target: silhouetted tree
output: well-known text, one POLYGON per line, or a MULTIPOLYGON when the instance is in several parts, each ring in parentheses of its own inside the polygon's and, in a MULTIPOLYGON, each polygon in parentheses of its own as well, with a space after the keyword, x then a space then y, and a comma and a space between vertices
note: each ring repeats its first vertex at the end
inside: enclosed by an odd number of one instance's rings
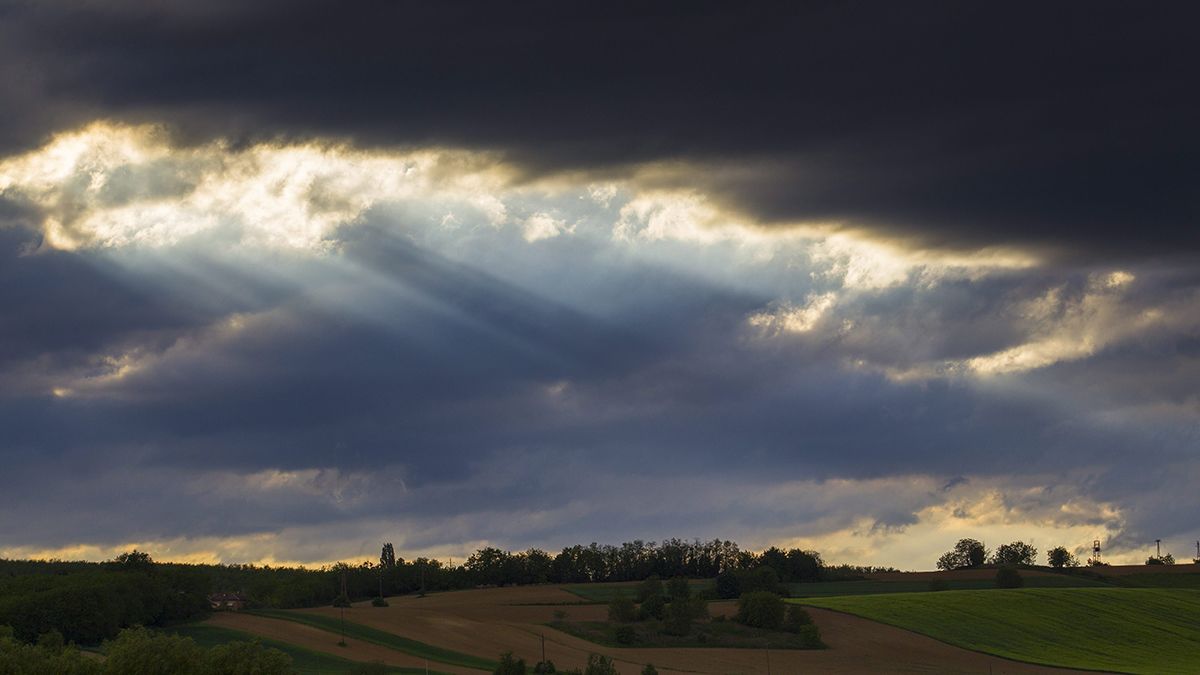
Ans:
POLYGON ((1036 564, 1037 549, 1031 545, 1020 541, 1001 545, 996 550, 992 558, 993 563, 999 565, 1032 565, 1036 564))
POLYGON ((951 550, 941 556, 937 562, 937 569, 949 570, 973 567, 983 564, 987 558, 987 550, 982 542, 967 537, 959 540, 951 550))
POLYGON ((1075 556, 1068 551, 1065 547, 1059 546, 1048 551, 1048 562, 1051 567, 1061 569, 1067 567, 1077 567, 1079 563, 1075 556))

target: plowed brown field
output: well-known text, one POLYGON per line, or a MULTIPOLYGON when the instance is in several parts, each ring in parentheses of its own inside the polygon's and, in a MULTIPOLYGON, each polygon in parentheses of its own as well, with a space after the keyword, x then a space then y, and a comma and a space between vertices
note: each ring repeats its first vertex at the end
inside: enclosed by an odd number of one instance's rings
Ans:
MULTIPOLYGON (((809 609, 830 649, 812 651, 676 648, 612 648, 590 643, 539 624, 553 620, 555 610, 567 611, 569 620, 603 620, 607 614, 605 605, 564 605, 580 598, 554 586, 542 586, 462 591, 389 599, 390 607, 376 608, 361 602, 347 612, 346 619, 429 644, 492 659, 510 650, 531 664, 540 660, 544 634, 546 656, 560 667, 583 667, 590 652, 611 655, 623 675, 637 675, 645 663, 653 663, 661 673, 761 674, 800 673, 943 673, 1000 674, 1067 673, 1071 671, 1018 663, 957 648, 917 634, 845 614, 819 609, 809 609)), ((334 634, 292 622, 224 612, 212 619, 221 625, 357 660, 380 660, 393 665, 424 666, 424 660, 352 639, 348 648, 337 647, 334 634)), ((483 672, 431 663, 429 668, 454 673, 483 672)), ((732 613, 732 603, 712 603, 712 613, 732 613)), ((339 614, 335 608, 320 608, 300 611, 331 616, 339 614)))

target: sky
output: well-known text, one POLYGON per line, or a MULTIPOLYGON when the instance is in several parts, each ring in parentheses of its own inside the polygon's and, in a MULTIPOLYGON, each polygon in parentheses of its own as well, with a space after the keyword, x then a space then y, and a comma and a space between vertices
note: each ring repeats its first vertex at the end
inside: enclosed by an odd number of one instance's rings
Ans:
POLYGON ((319 564, 376 557, 385 540, 401 555, 460 559, 483 545, 516 550, 675 537, 816 549, 830 562, 926 569, 960 537, 1066 547, 1086 559, 1096 538, 1111 562, 1141 562, 1155 546, 1189 560, 1200 537, 1200 142, 1195 8, 1187 3, 587 2, 475 3, 123 0, 107 2, 0 2, 0 556, 105 560, 136 546, 161 560, 319 564))

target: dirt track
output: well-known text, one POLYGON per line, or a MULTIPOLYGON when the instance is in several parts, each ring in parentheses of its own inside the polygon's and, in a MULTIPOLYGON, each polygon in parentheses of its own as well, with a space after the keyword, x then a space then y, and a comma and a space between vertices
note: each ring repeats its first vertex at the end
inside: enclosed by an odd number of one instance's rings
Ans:
MULTIPOLYGON (((392 606, 378 609, 362 602, 347 612, 347 619, 423 642, 491 659, 508 650, 532 664, 541 659, 541 638, 544 634, 546 655, 560 667, 583 667, 590 652, 612 656, 623 674, 638 674, 645 663, 652 663, 663 673, 766 674, 768 655, 765 651, 746 649, 688 649, 608 648, 539 625, 552 619, 556 610, 566 611, 572 620, 604 619, 607 611, 604 605, 565 605, 580 599, 558 587, 546 586, 464 591, 388 599, 392 606)), ((810 611, 830 649, 810 651, 771 650, 770 673, 952 673, 993 674, 1070 673, 1075 671, 1027 665, 956 648, 917 634, 845 614, 815 608, 810 611)), ((350 648, 339 648, 334 634, 292 622, 243 615, 219 614, 212 619, 215 623, 356 660, 381 660, 393 665, 424 666, 424 661, 386 648, 351 640, 350 648)), ((482 672, 431 663, 430 668, 455 673, 482 672)), ((733 612, 732 602, 712 604, 713 614, 733 612)), ((333 607, 302 611, 336 617, 333 607)))

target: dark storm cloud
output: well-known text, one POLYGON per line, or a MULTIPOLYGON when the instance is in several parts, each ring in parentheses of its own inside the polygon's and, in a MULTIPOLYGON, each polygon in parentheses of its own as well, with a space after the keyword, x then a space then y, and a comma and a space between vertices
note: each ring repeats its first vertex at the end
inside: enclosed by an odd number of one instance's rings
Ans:
POLYGON ((1197 15, 1187 3, 990 4, 802 3, 541 3, 517 7, 494 3, 142 3, 8 3, 0 13, 0 144, 10 151, 34 145, 44 134, 103 116, 171 123, 188 138, 226 137, 339 136, 364 144, 448 144, 504 150, 531 172, 616 167, 632 162, 685 159, 702 168, 676 180, 713 189, 725 200, 768 221, 839 221, 924 245, 968 248, 991 245, 1037 246, 1061 255, 1116 256, 1194 253, 1200 244, 1197 224, 1200 142, 1194 120, 1200 116, 1192 74, 1200 56, 1191 30, 1197 15))
MULTIPOLYGON (((75 372, 61 353, 127 346, 141 333, 169 336, 140 344, 146 365, 117 380, 60 399, 38 391, 3 402, 0 456, 12 469, 0 480, 11 515, 0 523, 0 536, 31 543, 21 530, 43 520, 36 543, 230 535, 394 517, 437 519, 556 508, 583 500, 590 506, 570 522, 538 526, 533 534, 554 541, 575 532, 623 534, 620 528, 685 528, 707 537, 706 518, 783 528, 797 519, 858 515, 850 500, 776 508, 736 506, 679 513, 652 507, 617 521, 604 509, 636 497, 628 482, 716 481, 733 491, 790 480, 861 479, 917 474, 1002 476, 1069 471, 1083 461, 1112 465, 1130 443, 1154 455, 1164 449, 1122 429, 1097 429, 1077 409, 952 382, 894 383, 879 375, 839 369, 837 344, 765 347, 746 337, 741 319, 767 301, 656 268, 634 266, 587 290, 599 296, 626 285, 642 289, 640 300, 600 319, 373 227, 347 234, 342 263, 353 263, 348 277, 309 262, 306 289, 246 308, 242 328, 229 334, 177 318, 167 302, 110 304, 123 329, 95 327, 101 343, 49 343, 43 348, 49 371, 75 372), (314 470, 365 474, 361 500, 343 506, 321 491, 277 494, 255 485, 221 490, 256 472, 314 470), (581 488, 572 476, 622 476, 626 484, 581 488), (85 522, 62 517, 75 508, 96 514, 85 522)), ((58 256, 39 255, 22 258, 26 286, 39 287, 63 272, 58 256)), ((913 519, 909 502, 874 506, 881 523, 903 526, 913 519)), ((98 266, 112 254, 83 253, 65 259, 98 266)), ((177 285, 149 297, 204 297, 177 285)), ((894 299, 884 305, 928 313, 917 303, 894 299)), ((584 247, 567 258, 582 267, 592 253, 584 247)), ((479 524, 461 531, 463 541, 480 536, 479 524)), ((88 316, 62 299, 63 314, 88 316)), ((224 276, 215 266, 200 277, 224 276)))

